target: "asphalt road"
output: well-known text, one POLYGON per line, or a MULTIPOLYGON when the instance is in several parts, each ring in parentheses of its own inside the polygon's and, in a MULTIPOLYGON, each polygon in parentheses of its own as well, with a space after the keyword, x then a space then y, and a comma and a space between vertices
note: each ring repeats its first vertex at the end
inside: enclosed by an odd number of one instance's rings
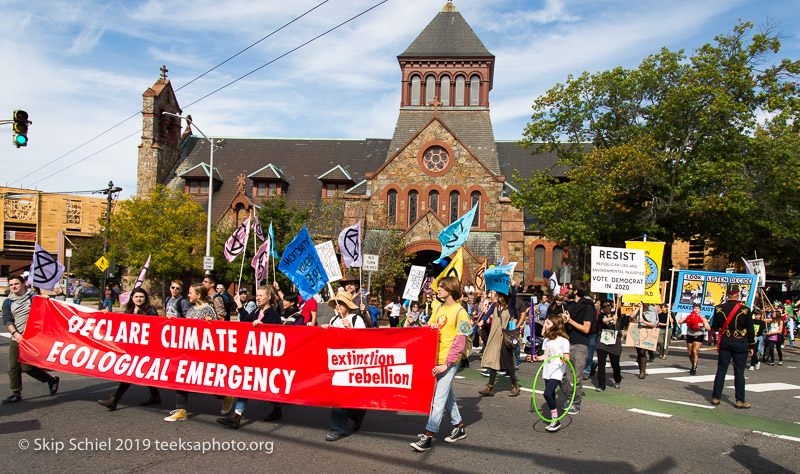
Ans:
MULTIPOLYGON (((487 382, 478 372, 479 355, 471 356, 472 368, 461 371, 454 385, 468 437, 452 445, 442 441, 450 421, 446 418, 430 452, 418 454, 408 446, 424 428, 427 415, 369 411, 360 432, 336 442, 326 442, 330 409, 318 407, 285 406, 281 422, 261 422, 271 408, 269 402, 251 401, 240 430, 226 429, 215 422, 220 402, 210 395, 190 396, 190 420, 170 424, 161 420, 174 406, 174 391, 162 390, 162 406, 143 408, 137 404, 149 396, 146 387, 131 387, 116 412, 109 412, 95 402, 112 394, 118 383, 63 373, 59 395, 49 398, 46 386, 23 374, 24 402, 0 406, 0 441, 4 472, 130 472, 195 472, 201 470, 211 472, 275 471, 282 472, 406 472, 410 471, 513 472, 692 472, 715 473, 800 471, 800 350, 784 349, 784 365, 746 372, 748 385, 762 391, 747 391, 747 399, 754 407, 748 411, 734 409, 732 380, 719 407, 708 405, 712 381, 717 359, 713 350, 702 350, 699 373, 691 381, 671 379, 688 377, 688 363, 682 343, 675 343, 666 362, 658 359, 648 367, 650 374, 644 381, 626 372, 620 389, 597 393, 587 381, 581 414, 563 418, 564 429, 556 433, 545 433, 544 424, 531 409, 531 389, 538 364, 523 363, 519 373, 525 391, 517 399, 506 396, 511 383, 501 376, 495 397, 481 398, 477 393, 487 382)), ((0 337, 0 367, 7 364, 8 340, 0 337)), ((633 349, 626 349, 622 361, 633 363, 633 349)), ((8 394, 8 379, 2 377, 0 396, 8 394)))

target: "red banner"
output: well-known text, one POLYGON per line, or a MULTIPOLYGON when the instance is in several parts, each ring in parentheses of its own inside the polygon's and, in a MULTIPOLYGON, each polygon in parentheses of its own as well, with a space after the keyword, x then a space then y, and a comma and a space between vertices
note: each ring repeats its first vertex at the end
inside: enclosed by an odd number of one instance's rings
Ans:
POLYGON ((224 322, 80 311, 74 306, 42 298, 34 298, 20 350, 20 362, 48 369, 144 385, 305 405, 376 409, 429 413, 435 382, 431 372, 436 360, 437 332, 428 328, 368 329, 347 329, 298 326, 261 325, 256 329, 250 323, 224 322))

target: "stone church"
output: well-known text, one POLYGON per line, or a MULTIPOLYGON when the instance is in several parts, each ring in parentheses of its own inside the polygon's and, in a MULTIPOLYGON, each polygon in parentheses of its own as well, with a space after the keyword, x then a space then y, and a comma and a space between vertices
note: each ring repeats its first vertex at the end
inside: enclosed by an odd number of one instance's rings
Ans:
MULTIPOLYGON (((212 220, 218 223, 240 222, 252 207, 273 196, 284 195, 288 204, 304 208, 319 200, 338 199, 344 200, 344 226, 361 219, 363 228, 379 232, 400 231, 415 264, 426 265, 438 257, 441 247, 436 237, 441 230, 478 203, 478 209, 464 254, 464 281, 468 281, 486 258, 491 266, 501 260, 518 262, 515 278, 527 284, 545 284, 544 270, 557 271, 568 251, 530 231, 530 218, 511 204, 510 197, 516 190, 510 179, 516 170, 524 178, 534 170, 551 168, 557 159, 553 154, 532 154, 511 141, 495 141, 490 116, 490 93, 493 87, 495 59, 450 1, 397 58, 400 66, 400 109, 392 138, 380 139, 337 139, 225 138, 225 146, 215 151, 213 171, 209 169, 209 142, 187 129, 181 134, 181 120, 161 113, 181 113, 175 93, 164 73, 143 95, 143 137, 139 147, 137 194, 143 196, 159 183, 191 194, 205 209, 209 192, 213 193, 212 220), (209 173, 213 174, 213 189, 208 189, 209 173)), ((564 175, 562 169, 553 169, 554 176, 564 175)))

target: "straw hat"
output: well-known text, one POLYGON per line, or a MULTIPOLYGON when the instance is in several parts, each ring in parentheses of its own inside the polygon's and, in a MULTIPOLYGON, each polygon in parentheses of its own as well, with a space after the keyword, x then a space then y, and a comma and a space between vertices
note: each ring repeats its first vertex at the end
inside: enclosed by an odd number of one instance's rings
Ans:
POLYGON ((344 291, 339 291, 336 296, 328 301, 328 305, 334 309, 337 303, 347 306, 347 307, 352 310, 358 309, 358 306, 355 305, 352 300, 352 296, 348 292, 344 291))

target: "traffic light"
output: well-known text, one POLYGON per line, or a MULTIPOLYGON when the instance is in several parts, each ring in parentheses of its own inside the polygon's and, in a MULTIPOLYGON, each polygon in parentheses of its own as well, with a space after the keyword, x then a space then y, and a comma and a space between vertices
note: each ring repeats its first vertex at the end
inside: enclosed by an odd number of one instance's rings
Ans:
POLYGON ((17 148, 27 146, 28 142, 27 132, 29 123, 28 118, 28 113, 22 110, 15 110, 13 113, 13 141, 17 148))

